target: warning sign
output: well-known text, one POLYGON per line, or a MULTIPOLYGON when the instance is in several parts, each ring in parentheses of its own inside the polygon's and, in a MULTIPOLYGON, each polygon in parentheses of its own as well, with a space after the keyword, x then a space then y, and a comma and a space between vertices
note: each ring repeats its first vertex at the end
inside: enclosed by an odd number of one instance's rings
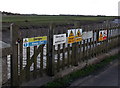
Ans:
POLYGON ((75 29, 70 29, 72 30, 68 30, 68 43, 71 44, 69 43, 74 43, 75 41, 75 29))
POLYGON ((82 29, 76 29, 76 42, 82 41, 82 29))
POLYGON ((107 39, 107 30, 101 30, 103 31, 99 31, 99 39, 97 40, 102 41, 107 39))
POLYGON ((47 40, 47 36, 43 36, 41 37, 37 37, 29 38, 25 38, 24 37, 23 42, 29 42, 42 41, 47 40))
POLYGON ((42 37, 38 37, 28 38, 24 38, 23 41, 23 46, 26 47, 35 46, 43 44, 47 44, 47 36, 40 36, 42 37))

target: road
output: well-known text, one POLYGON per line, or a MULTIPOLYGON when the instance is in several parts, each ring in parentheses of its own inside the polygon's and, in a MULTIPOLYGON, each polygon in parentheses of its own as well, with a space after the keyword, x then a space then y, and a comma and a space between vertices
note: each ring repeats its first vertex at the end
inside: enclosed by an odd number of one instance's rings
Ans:
POLYGON ((94 74, 86 77, 82 79, 79 79, 74 82, 70 85, 71 87, 74 86, 80 87, 81 86, 114 86, 114 87, 119 85, 120 87, 120 80, 119 82, 120 76, 119 77, 120 73, 119 70, 120 72, 120 66, 118 66, 118 60, 111 62, 110 65, 103 69, 99 72, 96 73, 98 74, 94 74))

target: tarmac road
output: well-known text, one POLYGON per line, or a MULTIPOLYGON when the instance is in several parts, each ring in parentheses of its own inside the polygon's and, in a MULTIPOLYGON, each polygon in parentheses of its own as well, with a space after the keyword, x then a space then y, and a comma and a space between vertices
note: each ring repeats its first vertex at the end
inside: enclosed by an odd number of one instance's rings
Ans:
POLYGON ((82 79, 79 79, 75 81, 75 82, 70 85, 70 87, 74 86, 78 87, 83 86, 106 86, 104 87, 111 86, 109 87, 113 86, 111 87, 120 86, 120 80, 119 82, 120 76, 119 77, 120 73, 120 62, 118 66, 118 60, 116 60, 112 62, 111 61, 110 65, 105 68, 103 68, 105 69, 101 71, 96 74, 92 75, 89 76, 82 79))

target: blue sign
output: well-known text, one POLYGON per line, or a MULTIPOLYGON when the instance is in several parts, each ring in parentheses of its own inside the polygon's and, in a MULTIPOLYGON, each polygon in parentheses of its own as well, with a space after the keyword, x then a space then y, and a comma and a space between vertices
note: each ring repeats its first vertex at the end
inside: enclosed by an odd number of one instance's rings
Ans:
POLYGON ((38 45, 47 44, 47 40, 43 40, 45 41, 39 41, 31 42, 27 42, 23 44, 24 47, 37 46, 38 45))

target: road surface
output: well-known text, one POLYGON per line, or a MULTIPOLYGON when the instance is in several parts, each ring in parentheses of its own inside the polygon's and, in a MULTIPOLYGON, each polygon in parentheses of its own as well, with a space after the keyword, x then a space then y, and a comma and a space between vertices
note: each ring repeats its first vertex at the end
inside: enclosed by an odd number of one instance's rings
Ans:
POLYGON ((70 85, 71 87, 74 86, 78 87, 83 86, 110 86, 115 87, 116 86, 120 86, 120 80, 119 82, 120 76, 119 77, 120 73, 120 66, 118 66, 118 60, 114 60, 116 61, 111 62, 110 65, 103 69, 99 72, 96 73, 98 74, 94 74, 89 76, 82 79, 79 79, 74 82, 70 85))

